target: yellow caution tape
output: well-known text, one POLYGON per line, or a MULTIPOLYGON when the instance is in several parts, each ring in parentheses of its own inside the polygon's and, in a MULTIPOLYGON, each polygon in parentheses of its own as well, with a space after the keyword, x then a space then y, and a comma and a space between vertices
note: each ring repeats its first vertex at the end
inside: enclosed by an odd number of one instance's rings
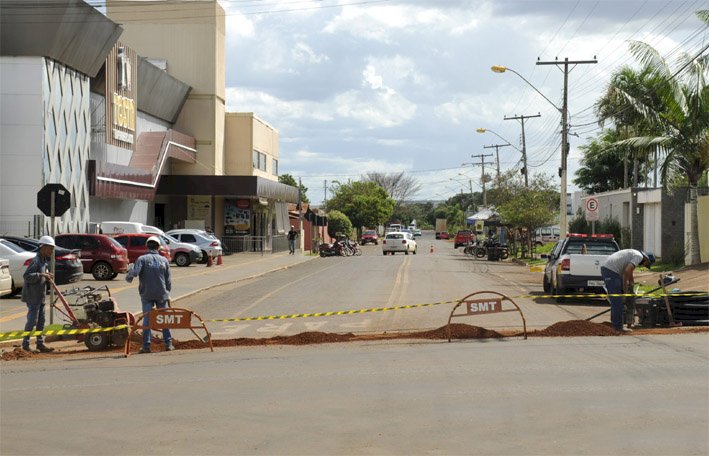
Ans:
MULTIPOLYGON (((380 307, 313 313, 306 313, 232 318, 203 320, 206 322, 228 322, 275 320, 349 315, 431 307, 446 304, 460 303, 460 299, 448 301, 388 307, 380 307)), ((102 332, 109 332, 126 328, 128 325, 119 325, 114 327, 33 331, 16 331, 0 333, 0 340, 43 335, 79 335, 102 332)), ((699 296, 707 293, 699 292, 697 293, 647 294, 643 295, 629 294, 571 294, 527 295, 507 296, 511 299, 528 298, 536 299, 541 298, 574 298, 578 299, 585 298, 630 297, 650 297, 655 298, 667 296, 678 297, 699 296)))
POLYGON ((349 310, 326 312, 280 315, 253 317, 247 317, 223 319, 219 319, 205 320, 208 322, 224 322, 247 321, 270 320, 304 318, 334 316, 348 315, 387 311, 396 310, 430 307, 445 304, 457 303, 459 300, 453 301, 444 301, 432 303, 399 306, 349 310))
POLYGON ((77 329, 46 330, 40 331, 15 331, 3 333, 0 333, 0 340, 7 339, 11 339, 25 337, 33 337, 43 335, 79 335, 103 332, 111 332, 113 331, 127 328, 128 326, 124 324, 113 327, 87 328, 77 329))

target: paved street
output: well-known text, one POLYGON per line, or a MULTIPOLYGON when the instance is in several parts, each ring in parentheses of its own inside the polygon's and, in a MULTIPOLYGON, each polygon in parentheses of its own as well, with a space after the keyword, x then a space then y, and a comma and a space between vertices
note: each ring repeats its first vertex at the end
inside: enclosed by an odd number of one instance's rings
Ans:
MULTIPOLYGON (((0 363, 0 454, 18 454, 375 454, 706 454, 709 450, 709 341, 707 333, 674 335, 582 338, 514 338, 501 340, 360 342, 298 346, 238 347, 136 355, 126 359, 114 352, 0 363)), ((477 290, 492 290, 511 295, 540 294, 540 276, 514 264, 471 260, 452 248, 451 243, 423 237, 417 255, 382 256, 380 246, 367 246, 362 257, 315 258, 284 255, 230 257, 221 268, 175 268, 177 304, 193 309, 207 319, 359 309, 454 300, 477 290)), ((207 322, 215 338, 266 337, 310 331, 362 333, 434 328, 445 325, 452 303, 430 307, 352 315, 251 322, 207 322)), ((581 318, 604 309, 601 301, 559 305, 546 298, 516 298, 531 328, 545 327, 557 321, 581 318)), ((460 318, 461 322, 493 329, 521 327, 517 313, 460 318)), ((136 305, 136 286, 116 281, 117 295, 125 307, 136 305)), ((190 339, 190 332, 176 332, 177 339, 190 339)), ((3 299, 3 312, 17 302, 3 299)))
MULTIPOLYGON (((319 258, 300 255, 233 255, 225 258, 222 266, 193 265, 187 268, 173 267, 173 305, 192 309, 205 319, 220 319, 388 307, 458 300, 472 292, 489 290, 514 296, 541 294, 541 273, 529 273, 528 268, 512 263, 499 263, 473 259, 462 254, 461 249, 454 249, 451 242, 433 239, 433 233, 427 232, 418 240, 419 250, 417 255, 382 256, 381 246, 368 245, 363 247, 364 256, 319 258), (432 244, 435 253, 429 253, 432 244)), ((294 334, 307 331, 344 332, 379 332, 438 328, 446 323, 453 304, 448 303, 427 308, 332 317, 305 318, 275 321, 207 323, 216 338, 253 337, 294 334)), ((550 299, 524 297, 515 300, 523 310, 529 328, 543 328, 558 321, 584 318, 603 310, 604 303, 600 301, 572 302, 561 307, 550 299)), ((80 285, 108 285, 122 308, 136 313, 141 311, 136 282, 128 285, 120 276, 113 281, 99 282, 86 275, 80 285)), ((23 328, 26 311, 18 297, 0 299, 0 332, 23 328)), ((521 319, 515 312, 467 319, 459 321, 493 329, 522 328, 521 319)))
POLYGON ((281 346, 220 349, 215 352, 189 350, 141 356, 0 363, 2 432, 0 450, 3 455, 52 454, 403 454, 540 454, 705 455, 709 450, 707 431, 709 424, 709 347, 706 334, 640 337, 562 338, 442 342, 352 343, 295 347, 281 346))

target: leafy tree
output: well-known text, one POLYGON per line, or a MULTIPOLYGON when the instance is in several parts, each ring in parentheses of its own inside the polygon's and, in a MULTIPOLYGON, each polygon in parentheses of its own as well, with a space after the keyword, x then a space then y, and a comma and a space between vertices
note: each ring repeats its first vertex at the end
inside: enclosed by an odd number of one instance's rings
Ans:
MULTIPOLYGON (((653 48, 646 43, 635 41, 630 44, 631 52, 650 76, 646 89, 650 96, 640 96, 644 93, 618 90, 618 95, 628 110, 640 118, 645 128, 636 129, 636 134, 618 143, 642 150, 657 145, 663 146, 661 172, 662 182, 665 187, 671 186, 677 173, 686 176, 689 188, 690 216, 690 264, 698 264, 700 260, 700 251, 697 208, 698 184, 703 175, 709 167, 709 89, 706 84, 709 77, 709 54, 695 56, 684 53, 679 56, 675 65, 671 65, 653 48)), ((709 25, 709 9, 697 12, 699 19, 709 25)), ((622 127, 629 122, 624 118, 617 116, 613 120, 622 127)))
MULTIPOLYGON (((534 176, 528 186, 515 187, 510 190, 511 197, 497 208, 503 223, 517 229, 526 229, 528 233, 533 233, 536 229, 553 223, 556 218, 559 208, 559 194, 552 186, 550 177, 542 174, 534 176)), ((532 236, 528 236, 529 243, 528 247, 531 252, 532 236)))
POLYGON ((369 172, 361 179, 364 181, 374 182, 384 189, 387 193, 395 202, 396 206, 400 206, 404 201, 409 199, 419 191, 421 186, 414 177, 408 176, 403 172, 397 173, 391 173, 369 172))
MULTIPOLYGON (((621 138, 616 130, 606 129, 588 144, 580 147, 584 155, 580 162, 580 167, 577 171, 574 183, 590 194, 600 193, 618 189, 624 187, 625 172, 624 159, 630 152, 630 147, 616 144, 621 138)), ((640 176, 640 181, 645 180, 644 176, 640 176)))
POLYGON ((308 203, 310 202, 307 195, 308 188, 301 184, 298 184, 293 176, 289 174, 283 174, 278 177, 278 182, 289 185, 300 189, 301 201, 303 203, 308 203))
POLYGON ((344 236, 349 238, 352 234, 353 228, 351 221, 344 213, 336 210, 328 211, 328 228, 327 228, 329 236, 335 238, 339 236, 344 236))
POLYGON ((391 217, 395 205, 394 201, 383 188, 373 182, 352 181, 345 184, 334 181, 332 189, 334 195, 327 203, 327 210, 338 210, 344 213, 358 230, 364 227, 375 227, 383 224, 391 217))

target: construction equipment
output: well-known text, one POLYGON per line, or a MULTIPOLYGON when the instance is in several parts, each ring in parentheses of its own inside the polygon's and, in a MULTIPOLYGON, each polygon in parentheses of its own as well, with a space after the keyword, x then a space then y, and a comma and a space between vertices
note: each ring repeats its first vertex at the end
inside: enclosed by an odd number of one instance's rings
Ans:
MULTIPOLYGON (((56 292, 56 298, 52 305, 69 322, 64 325, 64 329, 92 329, 111 328, 122 325, 132 325, 136 322, 134 315, 129 312, 120 310, 107 285, 98 288, 87 286, 62 292, 58 288, 54 282, 50 280, 50 284, 56 292), (67 297, 73 298, 70 304, 67 297), (56 305, 59 301, 63 306, 56 305)), ((90 351, 100 351, 112 346, 124 346, 130 328, 126 328, 102 331, 92 332, 76 335, 77 340, 82 341, 90 351)))
MULTIPOLYGON (((696 291, 668 292, 667 287, 676 283, 681 280, 670 274, 661 274, 658 282, 659 286, 641 295, 626 297, 624 305, 624 322, 631 326, 646 327, 670 326, 668 327, 709 325, 709 294, 704 291, 696 291), (659 297, 652 294, 661 289, 662 293, 659 297)), ((585 320, 589 321, 610 311, 609 308, 585 320)))

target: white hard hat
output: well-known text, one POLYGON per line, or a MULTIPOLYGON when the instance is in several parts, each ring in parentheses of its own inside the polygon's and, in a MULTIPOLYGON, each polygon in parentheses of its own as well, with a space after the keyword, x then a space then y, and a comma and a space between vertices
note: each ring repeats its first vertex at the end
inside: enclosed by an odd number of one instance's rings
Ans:
POLYGON ((151 242, 155 242, 159 247, 161 244, 161 243, 160 239, 156 236, 151 236, 147 239, 146 244, 146 245, 151 242))
POLYGON ((55 241, 53 240, 55 239, 50 236, 45 236, 47 235, 40 237, 39 242, 40 246, 47 245, 54 247, 56 247, 55 241))

